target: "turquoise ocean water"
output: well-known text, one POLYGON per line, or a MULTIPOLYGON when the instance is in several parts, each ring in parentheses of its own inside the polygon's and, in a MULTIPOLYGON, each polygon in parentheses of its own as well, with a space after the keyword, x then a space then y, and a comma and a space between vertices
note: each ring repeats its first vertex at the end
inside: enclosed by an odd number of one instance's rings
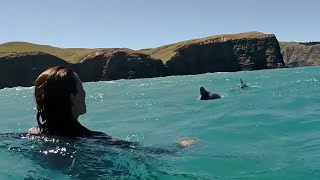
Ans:
POLYGON ((319 119, 320 105, 320 67, 309 67, 305 68, 266 70, 252 72, 212 73, 197 75, 130 80, 121 80, 106 82, 83 83, 87 94, 86 100, 88 113, 80 117, 80 122, 89 129, 101 131, 118 138, 133 141, 138 141, 143 148, 121 148, 108 145, 101 140, 90 139, 32 138, 20 133, 35 125, 35 103, 32 95, 33 87, 28 88, 20 87, 0 90, 0 179, 166 179, 320 179, 320 123, 319 119), (200 86, 220 94, 223 99, 208 101, 198 101, 200 86), (198 140, 195 145, 180 150, 175 144, 181 138, 190 138, 198 140), (250 88, 243 90, 237 88, 241 77, 250 88))

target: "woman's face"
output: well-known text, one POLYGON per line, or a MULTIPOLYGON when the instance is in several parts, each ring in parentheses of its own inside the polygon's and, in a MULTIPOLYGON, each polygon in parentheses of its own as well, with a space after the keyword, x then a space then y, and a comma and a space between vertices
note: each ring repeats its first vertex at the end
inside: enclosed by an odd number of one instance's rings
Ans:
POLYGON ((73 117, 76 119, 81 115, 85 114, 86 113, 86 109, 85 98, 86 94, 83 88, 82 81, 81 81, 76 73, 74 73, 75 78, 77 82, 77 93, 75 94, 71 93, 70 98, 71 98, 72 112, 73 117))

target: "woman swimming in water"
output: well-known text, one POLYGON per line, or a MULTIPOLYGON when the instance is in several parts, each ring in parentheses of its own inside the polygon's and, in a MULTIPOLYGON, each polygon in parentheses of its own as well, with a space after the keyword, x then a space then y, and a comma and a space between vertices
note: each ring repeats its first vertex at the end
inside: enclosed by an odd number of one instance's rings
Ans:
POLYGON ((92 131, 86 128, 79 123, 78 118, 81 115, 86 113, 85 96, 85 92, 83 88, 82 83, 78 76, 69 68, 62 66, 55 66, 57 67, 50 68, 45 71, 36 79, 35 84, 34 96, 37 106, 37 122, 38 126, 30 129, 28 133, 37 134, 52 135, 68 137, 84 137, 93 135, 102 134, 101 132, 92 131))
MULTIPOLYGON (((37 113, 36 117, 38 125, 28 130, 28 134, 47 135, 60 136, 72 138, 75 137, 93 137, 97 136, 102 137, 115 144, 129 145, 133 142, 122 141, 124 140, 118 140, 102 132, 92 131, 81 125, 78 119, 79 116, 84 114, 88 111, 86 109, 85 98, 86 94, 81 81, 77 74, 70 68, 63 66, 56 66, 48 69, 38 76, 35 83, 34 95, 37 107, 37 113)), ((182 146, 188 146, 194 143, 194 140, 185 139, 177 143, 182 146)))

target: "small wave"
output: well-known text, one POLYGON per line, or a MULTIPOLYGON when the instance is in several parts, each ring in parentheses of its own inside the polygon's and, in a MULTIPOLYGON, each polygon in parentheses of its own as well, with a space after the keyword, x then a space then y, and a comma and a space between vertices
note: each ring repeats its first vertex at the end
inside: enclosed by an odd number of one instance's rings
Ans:
POLYGON ((111 84, 116 83, 115 81, 103 81, 103 83, 111 84))
POLYGON ((142 84, 138 85, 138 87, 142 87, 147 85, 149 84, 142 84))
POLYGON ((20 91, 28 89, 33 89, 34 87, 35 86, 27 87, 17 86, 19 87, 15 87, 16 92, 17 91, 20 91))

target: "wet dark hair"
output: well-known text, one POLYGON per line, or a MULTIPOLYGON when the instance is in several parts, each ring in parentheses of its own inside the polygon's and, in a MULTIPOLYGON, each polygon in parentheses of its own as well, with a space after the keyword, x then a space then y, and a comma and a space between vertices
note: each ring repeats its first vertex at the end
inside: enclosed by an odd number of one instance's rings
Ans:
POLYGON ((77 92, 77 80, 72 69, 64 66, 56 66, 48 69, 39 75, 35 82, 35 86, 34 95, 37 107, 37 114, 36 116, 38 125, 41 134, 55 135, 64 134, 72 129, 71 126, 74 119, 72 115, 71 107, 72 107, 70 96, 71 93, 75 94, 79 92, 77 92))

